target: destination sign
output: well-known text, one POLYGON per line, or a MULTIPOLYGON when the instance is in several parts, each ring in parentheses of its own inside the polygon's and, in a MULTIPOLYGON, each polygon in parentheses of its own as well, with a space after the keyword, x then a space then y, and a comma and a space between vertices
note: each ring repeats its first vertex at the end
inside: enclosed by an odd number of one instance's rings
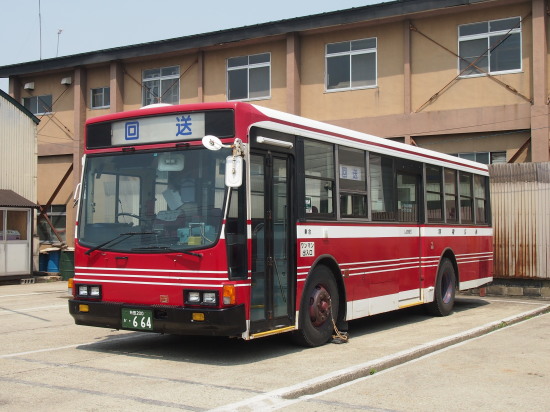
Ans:
POLYGON ((123 145, 137 145, 164 142, 197 139, 202 138, 205 134, 205 117, 204 113, 184 113, 182 114, 175 114, 166 116, 150 117, 114 122, 112 125, 112 133, 111 144, 116 146, 123 145))
POLYGON ((136 145, 145 145, 194 140, 199 140, 206 135, 213 135, 219 138, 233 137, 235 132, 235 122, 233 110, 221 109, 223 110, 210 110, 202 112, 176 112, 169 114, 150 116, 126 118, 117 120, 98 122, 93 122, 87 125, 86 136, 86 149, 110 148, 109 147, 136 145))

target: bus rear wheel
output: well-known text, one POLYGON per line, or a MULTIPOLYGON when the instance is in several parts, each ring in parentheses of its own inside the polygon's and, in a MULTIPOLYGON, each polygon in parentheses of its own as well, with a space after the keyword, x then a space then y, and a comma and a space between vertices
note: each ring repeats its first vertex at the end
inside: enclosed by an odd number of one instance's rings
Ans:
POLYGON ((299 321, 299 330, 294 333, 294 340, 299 344, 304 346, 313 347, 322 345, 326 343, 331 339, 334 328, 334 323, 338 318, 339 298, 337 285, 332 272, 325 266, 318 266, 314 270, 306 284, 302 297, 300 308, 299 321))
POLYGON ((436 316, 446 316, 450 314, 454 305, 456 290, 456 275, 454 266, 450 260, 445 257, 442 261, 438 271, 435 288, 434 301, 428 304, 427 308, 430 313, 436 316))

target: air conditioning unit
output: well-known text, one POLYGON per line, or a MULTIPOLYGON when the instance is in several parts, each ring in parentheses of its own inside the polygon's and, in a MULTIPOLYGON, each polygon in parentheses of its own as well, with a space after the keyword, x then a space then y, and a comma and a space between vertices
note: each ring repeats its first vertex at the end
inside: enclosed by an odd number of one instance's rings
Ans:
POLYGON ((27 90, 34 90, 35 86, 35 83, 33 82, 29 82, 24 84, 24 89, 27 90))
POLYGON ((64 85, 71 85, 72 83, 72 78, 70 77, 66 77, 61 79, 61 84, 64 85))

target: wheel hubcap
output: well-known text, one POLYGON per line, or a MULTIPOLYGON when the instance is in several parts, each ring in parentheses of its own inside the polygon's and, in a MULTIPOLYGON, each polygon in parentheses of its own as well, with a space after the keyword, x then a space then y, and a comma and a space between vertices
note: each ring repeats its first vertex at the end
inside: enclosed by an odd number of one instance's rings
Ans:
POLYGON ((317 285, 313 291, 309 301, 309 311, 310 317, 312 324, 316 327, 320 326, 327 320, 330 315, 331 311, 331 302, 330 295, 326 289, 321 285, 317 285))
POLYGON ((453 287, 451 280, 451 276, 447 274, 445 274, 442 279, 442 299, 445 304, 449 303, 450 302, 452 297, 453 287))

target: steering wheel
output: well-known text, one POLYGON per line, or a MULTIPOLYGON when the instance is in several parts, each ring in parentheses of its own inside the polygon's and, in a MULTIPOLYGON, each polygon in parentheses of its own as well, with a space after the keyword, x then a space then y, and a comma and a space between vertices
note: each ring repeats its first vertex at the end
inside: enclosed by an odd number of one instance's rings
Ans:
MULTIPOLYGON (((128 216, 137 220, 141 223, 142 221, 146 221, 149 220, 145 218, 135 214, 127 212, 121 212, 116 215, 116 222, 119 222, 119 217, 122 216, 128 216)), ((133 224, 134 223, 130 224, 133 225, 133 224)))

